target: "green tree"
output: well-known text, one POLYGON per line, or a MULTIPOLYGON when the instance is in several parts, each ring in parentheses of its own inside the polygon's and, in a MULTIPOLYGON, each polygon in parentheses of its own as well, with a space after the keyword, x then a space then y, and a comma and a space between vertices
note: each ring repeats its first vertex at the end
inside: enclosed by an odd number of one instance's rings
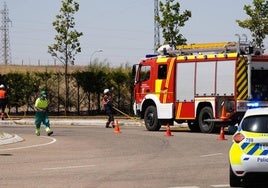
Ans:
POLYGON ((114 85, 115 85, 115 88, 117 92, 117 100, 115 102, 117 101, 117 108, 118 108, 122 107, 119 105, 124 103, 121 100, 121 93, 128 80, 128 76, 126 71, 122 71, 124 70, 121 68, 120 68, 111 73, 111 77, 114 85))
POLYGON ((87 95, 88 101, 88 116, 90 113, 90 107, 91 101, 90 103, 91 99, 90 94, 92 91, 92 84, 94 84, 94 78, 95 76, 93 72, 85 71, 79 72, 81 71, 74 73, 74 76, 78 85, 82 88, 87 95))
POLYGON ((173 5, 174 0, 167 0, 165 4, 164 3, 160 1, 159 4, 159 9, 161 13, 161 15, 155 17, 155 20, 160 24, 158 25, 162 28, 162 32, 165 42, 163 42, 169 44, 173 47, 177 46, 175 45, 180 45, 185 44, 187 40, 184 37, 180 32, 180 28, 184 26, 185 26, 185 22, 191 17, 191 11, 187 10, 180 14, 180 6, 179 2, 175 2, 173 5))
POLYGON ((245 28, 250 30, 252 34, 253 40, 252 42, 254 46, 261 48, 265 47, 264 46, 263 42, 265 38, 268 33, 268 1, 266 0, 253 0, 253 6, 247 5, 245 5, 243 9, 247 12, 246 13, 250 18, 243 20, 236 20, 236 21, 240 27, 245 28))
POLYGON ((27 107, 26 112, 28 112, 28 108, 34 109, 34 106, 32 102, 31 104, 31 99, 35 100, 35 98, 33 98, 33 94, 36 93, 40 94, 38 93, 40 92, 39 88, 43 80, 41 77, 39 80, 37 76, 36 78, 36 74, 32 74, 28 72, 26 72, 23 76, 23 80, 21 80, 23 87, 22 86, 21 91, 24 97, 23 100, 24 98, 23 102, 20 103, 25 104, 26 104, 27 107))
POLYGON ((28 107, 29 103, 29 100, 32 94, 38 90, 39 84, 32 79, 32 75, 28 72, 24 73, 10 73, 6 74, 6 78, 8 78, 5 83, 7 87, 8 95, 8 101, 9 107, 15 107, 17 113, 19 107, 25 105, 28 107))
POLYGON ((101 104, 101 100, 100 99, 102 98, 103 92, 105 88, 109 88, 109 81, 110 81, 109 77, 109 73, 106 73, 108 72, 102 70, 98 70, 96 73, 96 80, 97 82, 95 84, 95 91, 97 96, 97 100, 98 112, 102 111, 101 110, 100 108, 101 104))
POLYGON ((90 114, 91 108, 91 104, 92 99, 91 96, 95 95, 93 94, 98 95, 96 96, 98 97, 93 99, 94 103, 98 105, 98 110, 100 111, 99 106, 100 108, 100 95, 104 89, 102 89, 106 87, 104 85, 107 81, 107 77, 106 73, 101 70, 97 71, 88 71, 76 72, 74 75, 75 78, 78 85, 84 90, 87 95, 88 101, 88 114, 90 114))
POLYGON ((58 15, 56 15, 56 19, 57 20, 52 23, 57 33, 54 39, 55 39, 55 43, 49 46, 48 47, 48 51, 50 54, 61 62, 62 62, 65 67, 65 89, 66 87, 65 96, 65 114, 67 110, 69 105, 68 100, 69 92, 68 69, 68 64, 74 65, 75 58, 76 54, 81 52, 81 49, 79 40, 78 40, 83 34, 82 32, 78 32, 75 28, 74 14, 79 10, 79 4, 73 0, 62 0, 62 6, 58 15))

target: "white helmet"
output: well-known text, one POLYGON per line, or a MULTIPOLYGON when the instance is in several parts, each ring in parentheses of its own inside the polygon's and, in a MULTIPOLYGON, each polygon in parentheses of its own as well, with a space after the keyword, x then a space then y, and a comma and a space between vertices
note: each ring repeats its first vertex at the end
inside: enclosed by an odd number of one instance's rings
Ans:
POLYGON ((109 89, 105 89, 104 91, 104 95, 105 94, 109 92, 109 89))
POLYGON ((5 88, 3 84, 1 84, 0 87, 0 89, 5 88))

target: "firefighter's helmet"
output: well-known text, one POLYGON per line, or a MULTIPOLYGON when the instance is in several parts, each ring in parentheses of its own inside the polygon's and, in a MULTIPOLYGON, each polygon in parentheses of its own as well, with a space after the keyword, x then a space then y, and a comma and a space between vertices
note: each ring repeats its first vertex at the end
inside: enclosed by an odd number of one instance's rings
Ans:
POLYGON ((40 95, 43 97, 46 97, 46 92, 45 91, 41 91, 40 95))
POLYGON ((105 94, 109 92, 109 89, 105 89, 104 91, 104 95, 105 94))

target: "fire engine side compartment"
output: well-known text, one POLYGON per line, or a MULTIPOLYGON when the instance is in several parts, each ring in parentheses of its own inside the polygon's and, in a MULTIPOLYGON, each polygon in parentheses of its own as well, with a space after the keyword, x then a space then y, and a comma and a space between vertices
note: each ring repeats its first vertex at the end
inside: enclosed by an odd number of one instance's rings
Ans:
POLYGON ((220 104, 224 98, 234 98, 235 94, 235 81, 236 57, 228 58, 223 57, 209 56, 199 55, 199 57, 195 56, 190 56, 186 59, 178 59, 176 66, 176 81, 175 116, 175 120, 179 121, 184 120, 197 120, 198 112, 199 108, 202 108, 206 106, 212 108, 213 114, 214 119, 220 116, 220 104))
POLYGON ((179 120, 186 119, 193 119, 195 118, 194 105, 194 101, 195 81, 195 66, 196 66, 194 62, 190 62, 192 63, 177 63, 176 66, 176 94, 175 99, 176 103, 175 108, 176 106, 175 115, 175 119, 181 119, 179 120))

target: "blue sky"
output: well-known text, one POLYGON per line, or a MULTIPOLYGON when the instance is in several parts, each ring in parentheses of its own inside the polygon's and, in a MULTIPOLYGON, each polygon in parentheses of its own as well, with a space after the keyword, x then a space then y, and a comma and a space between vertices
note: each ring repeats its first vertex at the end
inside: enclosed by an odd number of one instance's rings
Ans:
MULTIPOLYGON (((80 11, 75 15, 76 29, 84 34, 80 39, 82 51, 76 58, 75 65, 88 65, 90 59, 109 62, 113 66, 118 66, 127 63, 132 64, 136 63, 148 53, 153 53, 154 35, 154 0, 116 0, 112 1, 86 0, 76 0, 80 5, 80 11), (93 53, 99 49, 104 50, 102 52, 93 53)), ((24 64, 37 65, 39 61, 43 65, 54 65, 53 59, 47 52, 48 46, 54 43, 55 32, 52 23, 59 12, 61 5, 61 0, 5 0, 9 11, 9 16, 13 25, 9 27, 12 64, 24 64)), ((241 28, 237 24, 235 20, 248 18, 242 7, 246 4, 251 4, 252 0, 180 0, 181 8, 182 11, 186 9, 192 11, 192 16, 185 26, 181 29, 181 33, 185 36, 189 43, 215 42, 228 41, 237 41, 235 34, 247 34, 248 38, 251 39, 249 31, 241 28)), ((4 1, 0 0, 0 8, 3 9, 4 1)))

